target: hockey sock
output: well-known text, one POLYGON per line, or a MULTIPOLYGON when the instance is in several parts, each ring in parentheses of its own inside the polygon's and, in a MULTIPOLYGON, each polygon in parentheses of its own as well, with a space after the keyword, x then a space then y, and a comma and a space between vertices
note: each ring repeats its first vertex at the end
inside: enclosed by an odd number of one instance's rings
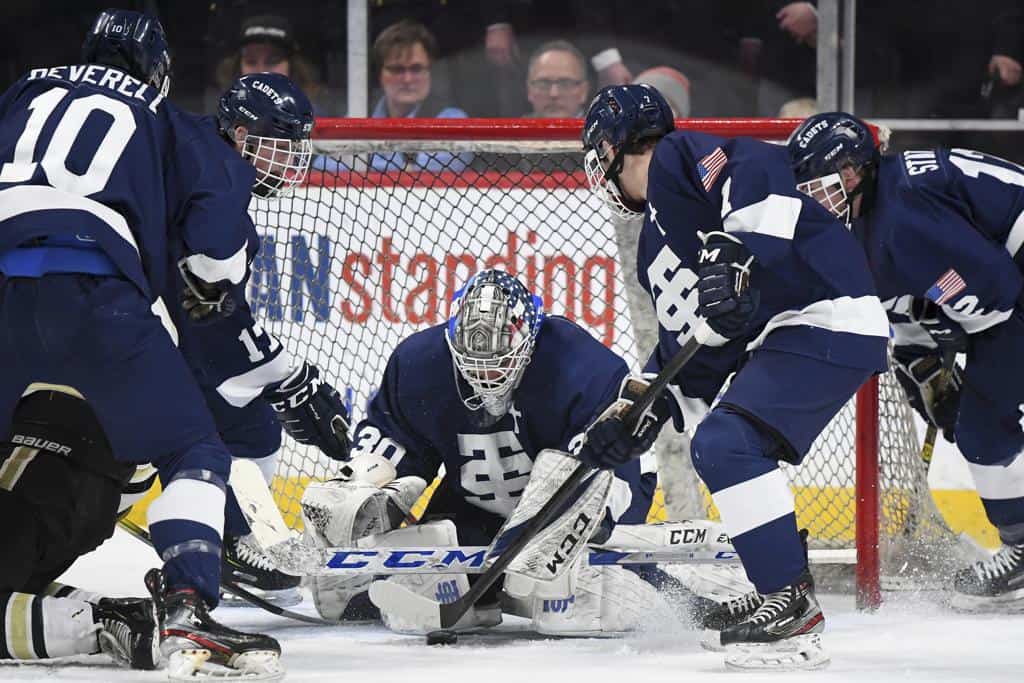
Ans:
POLYGON ((0 659, 27 660, 96 653, 100 651, 96 634, 102 627, 94 622, 92 604, 78 599, 12 592, 1 592, 0 597, 0 659))

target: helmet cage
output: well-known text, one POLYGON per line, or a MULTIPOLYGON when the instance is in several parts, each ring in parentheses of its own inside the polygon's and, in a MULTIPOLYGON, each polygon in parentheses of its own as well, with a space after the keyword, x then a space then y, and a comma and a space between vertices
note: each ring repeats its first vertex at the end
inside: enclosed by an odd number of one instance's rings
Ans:
POLYGON ((613 216, 625 220, 632 219, 642 215, 643 211, 638 211, 627 204, 624 196, 618 184, 619 175, 624 165, 624 150, 617 150, 606 170, 605 165, 608 154, 603 154, 596 149, 590 149, 584 157, 584 167, 588 183, 592 191, 606 206, 613 216))
POLYGON ((247 134, 243 140, 242 157, 252 164, 257 171, 252 191, 254 195, 265 198, 279 198, 287 195, 304 182, 310 166, 312 154, 312 144, 308 138, 294 140, 283 138, 247 134))
POLYGON ((847 193, 840 173, 836 172, 796 184, 797 190, 809 196, 820 204, 828 211, 849 226, 851 219, 850 205, 852 198, 847 193))

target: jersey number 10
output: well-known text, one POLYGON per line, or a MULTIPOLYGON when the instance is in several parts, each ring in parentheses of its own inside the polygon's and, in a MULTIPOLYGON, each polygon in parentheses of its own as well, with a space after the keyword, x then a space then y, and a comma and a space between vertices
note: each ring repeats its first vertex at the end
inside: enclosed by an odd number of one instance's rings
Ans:
POLYGON ((28 105, 30 112, 24 131, 17 141, 13 161, 0 165, 0 183, 21 183, 31 180, 40 164, 51 187, 80 196, 88 196, 103 190, 109 180, 115 166, 137 127, 131 108, 127 104, 101 94, 95 94, 73 100, 67 107, 56 126, 39 162, 34 162, 33 157, 43 128, 59 104, 69 92, 63 88, 53 88, 34 98, 28 105), (91 113, 99 111, 109 115, 112 121, 96 148, 84 172, 77 173, 67 168, 67 159, 91 113))

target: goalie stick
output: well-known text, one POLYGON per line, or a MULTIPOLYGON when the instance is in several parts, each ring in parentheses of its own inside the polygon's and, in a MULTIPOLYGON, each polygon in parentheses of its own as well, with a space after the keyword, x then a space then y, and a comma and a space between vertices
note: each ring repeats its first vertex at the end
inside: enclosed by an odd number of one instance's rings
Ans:
MULTIPOLYGON (((448 631, 498 579, 513 560, 556 515, 561 512, 583 482, 595 469, 581 464, 543 506, 529 522, 525 524, 464 595, 452 602, 444 604, 431 603, 430 616, 437 610, 437 618, 429 621, 439 624, 439 630, 427 634, 428 643, 449 642, 452 634, 448 631)), ((635 425, 644 413, 663 392, 671 381, 710 337, 711 331, 706 322, 702 321, 694 333, 661 370, 645 391, 626 412, 623 421, 628 425, 635 425)), ((376 582, 371 588, 371 598, 375 598, 373 589, 384 582, 376 582)))

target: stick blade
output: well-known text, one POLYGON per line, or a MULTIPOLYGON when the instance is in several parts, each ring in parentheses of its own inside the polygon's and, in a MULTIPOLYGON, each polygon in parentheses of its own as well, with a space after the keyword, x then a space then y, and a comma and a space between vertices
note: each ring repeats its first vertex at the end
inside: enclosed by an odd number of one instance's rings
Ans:
POLYGON ((445 628, 440 610, 449 605, 441 605, 428 597, 417 593, 402 585, 391 581, 373 581, 370 587, 369 594, 371 602, 383 611, 387 611, 390 617, 395 620, 397 626, 394 630, 425 633, 445 628))

